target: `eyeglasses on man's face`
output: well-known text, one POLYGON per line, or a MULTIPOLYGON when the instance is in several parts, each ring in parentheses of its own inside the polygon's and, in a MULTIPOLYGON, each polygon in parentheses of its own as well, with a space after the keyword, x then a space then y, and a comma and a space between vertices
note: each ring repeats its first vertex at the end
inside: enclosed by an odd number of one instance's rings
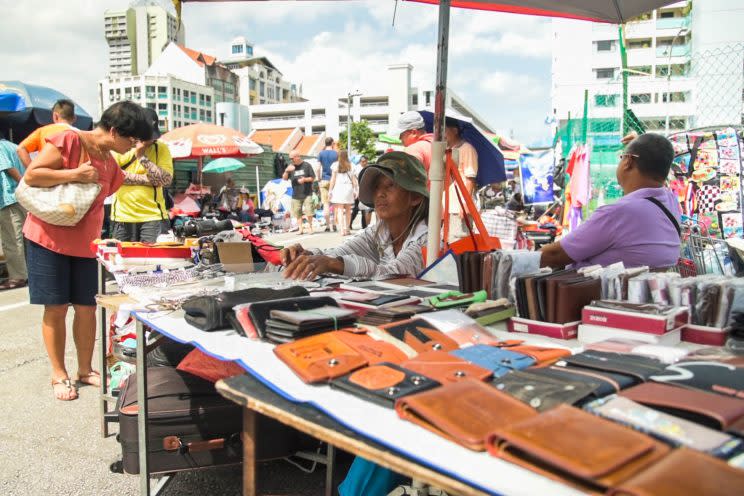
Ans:
POLYGON ((626 158, 639 158, 639 155, 625 152, 620 152, 617 159, 622 160, 626 158))

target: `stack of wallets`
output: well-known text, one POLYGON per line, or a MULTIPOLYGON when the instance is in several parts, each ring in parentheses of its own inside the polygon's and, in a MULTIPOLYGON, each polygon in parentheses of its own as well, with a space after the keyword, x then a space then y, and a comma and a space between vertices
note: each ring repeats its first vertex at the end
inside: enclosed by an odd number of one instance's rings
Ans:
POLYGON ((273 309, 269 311, 269 317, 266 321, 265 333, 268 340, 278 343, 290 342, 303 337, 351 326, 356 322, 356 311, 328 305, 310 309, 293 309, 289 310, 273 309))
POLYGON ((359 320, 360 323, 370 325, 377 326, 411 318, 417 314, 432 311, 431 307, 424 305, 399 305, 401 306, 385 307, 368 310, 359 320))
POLYGON ((516 315, 516 307, 504 298, 494 301, 488 301, 480 303, 475 303, 471 305, 466 309, 465 313, 470 317, 480 324, 485 326, 494 324, 498 322, 504 321, 516 315))
POLYGON ((493 455, 547 476, 575 486, 583 490, 602 491, 617 485, 657 463, 670 453, 671 447, 647 435, 565 404, 561 404, 551 409, 519 421, 500 425, 488 437, 486 443, 488 451, 493 455))
POLYGON ((455 256, 460 286, 460 291, 468 293, 481 290, 485 290, 489 299, 494 300, 506 298, 514 302, 514 294, 509 282, 515 277, 540 270, 540 252, 521 250, 495 250, 487 252, 468 252, 455 256))
POLYGON ((640 304, 617 300, 601 300, 593 302, 582 310, 582 323, 579 327, 578 339, 584 343, 591 343, 607 339, 616 338, 636 339, 650 343, 668 345, 672 346, 680 342, 682 328, 689 323, 689 313, 687 308, 653 303, 646 303, 640 304))
MULTIPOLYGON (((254 335, 261 339, 271 340, 272 336, 268 336, 268 323, 272 311, 287 311, 294 312, 304 310, 312 311, 324 307, 332 307, 335 311, 341 309, 335 299, 325 296, 303 296, 299 297, 262 301, 258 301, 248 304, 241 305, 235 319, 232 320, 232 325, 249 337, 254 335)), ((337 319, 335 328, 333 322, 325 330, 330 330, 348 326, 348 316, 341 320, 337 319)), ((284 342, 293 340, 283 337, 275 342, 284 342)), ((284 333, 279 333, 272 337, 279 337, 284 333)), ((314 315, 317 319, 320 315, 314 315)))
POLYGON ((601 299, 602 285, 601 279, 581 275, 572 270, 561 270, 548 273, 538 273, 517 277, 515 283, 517 306, 517 312, 520 317, 531 320, 556 324, 565 324, 580 321, 582 308, 595 300, 601 299))
MULTIPOLYGON (((403 292, 395 292, 388 290, 388 292, 351 291, 342 291, 332 295, 343 305, 350 308, 369 309, 373 309, 388 308, 403 305, 418 304, 422 299, 417 296, 413 296, 403 292)), ((428 297, 432 293, 427 293, 428 297)))
POLYGON ((354 328, 324 333, 300 339, 296 341, 277 345, 274 349, 275 354, 306 383, 326 382, 360 368, 385 362, 398 364, 408 359, 408 355, 393 344, 374 338, 361 329, 354 328))

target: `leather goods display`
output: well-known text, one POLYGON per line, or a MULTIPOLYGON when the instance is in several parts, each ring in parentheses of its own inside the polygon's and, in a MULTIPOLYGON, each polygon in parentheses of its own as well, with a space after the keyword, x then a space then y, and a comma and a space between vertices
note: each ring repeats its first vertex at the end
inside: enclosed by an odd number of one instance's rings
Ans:
POLYGON ((584 407, 587 411, 616 422, 621 423, 641 432, 643 432, 674 446, 683 446, 710 454, 720 458, 727 459, 740 453, 744 448, 744 442, 727 434, 722 433, 681 418, 657 411, 621 396, 614 395, 597 401, 584 407))
MULTIPOLYGON (((149 469, 154 474, 183 471, 201 467, 209 467, 242 463, 242 449, 241 440, 243 407, 225 398, 216 392, 213 384, 203 379, 170 367, 152 367, 148 369, 148 385, 149 469)), ((129 376, 121 390, 116 409, 119 417, 120 431, 118 438, 122 449, 124 472, 131 474, 139 474, 137 382, 136 373, 129 376)), ((258 447, 257 458, 264 460, 288 456, 307 445, 306 438, 300 436, 298 432, 270 418, 259 415, 257 428, 258 436, 258 447)))
POLYGON ((595 350, 589 350, 564 358, 564 362, 574 367, 611 372, 624 375, 633 378, 636 383, 646 382, 651 376, 663 372, 666 366, 656 359, 642 356, 599 351, 595 350))
POLYGON ((266 337, 267 325, 267 321, 272 310, 298 311, 299 310, 312 310, 326 306, 337 307, 339 306, 336 300, 327 296, 299 296, 301 297, 267 300, 269 301, 258 301, 252 304, 249 309, 249 314, 257 332, 261 338, 266 337))
POLYGON ((540 273, 530 274, 518 277, 515 284, 519 316, 533 320, 563 324, 581 320, 581 308, 602 297, 602 284, 600 279, 580 275, 572 270, 562 270, 549 273, 540 273))
POLYGON ((234 315, 233 307, 240 304, 285 298, 294 298, 308 295, 307 289, 298 286, 280 290, 276 290, 264 288, 253 288, 231 292, 225 292, 209 296, 196 296, 185 300, 182 304, 186 322, 203 331, 211 331, 231 327, 227 316, 234 315))
POLYGON ((493 455, 545 475, 585 488, 605 488, 616 485, 655 463, 669 453, 670 448, 646 435, 567 405, 560 405, 552 409, 530 418, 498 428, 489 436, 488 449, 493 455))
POLYGON ((660 383, 648 382, 622 391, 620 395, 636 402, 673 415, 690 420, 709 427, 720 430, 727 430, 742 436, 744 431, 744 399, 734 398, 700 390, 683 388, 660 383))
POLYGON ((542 367, 549 365, 563 358, 571 355, 571 351, 563 348, 554 348, 531 345, 526 345, 519 341, 516 342, 507 341, 494 344, 497 347, 526 355, 534 359, 535 366, 542 367))
POLYGON ((423 305, 401 305, 392 307, 384 307, 376 309, 371 309, 359 319, 360 323, 377 326, 394 322, 410 318, 417 314, 432 311, 430 307, 423 305))
POLYGON ((415 318, 397 322, 381 326, 379 328, 393 337, 407 344, 419 353, 432 350, 449 351, 455 350, 459 348, 458 343, 442 332, 436 329, 428 322, 420 318, 415 318))
POLYGON ((681 448, 674 451, 663 459, 615 487, 608 492, 608 496, 678 496, 682 494, 713 496, 741 496, 744 486, 744 471, 730 466, 724 462, 702 453, 685 448, 681 448))
POLYGON ((378 341, 363 333, 343 330, 315 335, 288 343, 277 345, 274 349, 274 353, 306 383, 316 383, 338 377, 365 366, 385 361, 389 362, 398 363, 406 359, 406 355, 390 344, 382 341, 378 341))
POLYGON ((586 398, 596 391, 600 385, 596 383, 558 379, 542 374, 525 371, 514 371, 503 377, 492 380, 491 385, 497 389, 506 393, 542 412, 550 409, 560 404, 575 404, 586 398))
POLYGON ((470 379, 474 379, 482 381, 489 379, 492 375, 492 371, 468 362, 449 353, 441 351, 428 351, 418 355, 401 363, 402 367, 430 378, 443 384, 470 379))
POLYGON ((324 306, 308 310, 270 310, 270 319, 267 319, 265 333, 268 340, 278 343, 290 342, 300 338, 323 332, 353 325, 356 320, 356 311, 332 306, 324 306))
POLYGON ((558 283, 558 294, 553 309, 555 316, 554 323, 564 323, 580 321, 582 308, 596 299, 601 298, 601 280, 590 278, 584 278, 580 279, 574 279, 558 283))
POLYGON ((516 422, 537 415, 537 411, 506 394, 500 392, 479 381, 473 380, 465 380, 428 391, 403 398, 396 402, 395 408, 400 418, 410 421, 444 437, 475 451, 484 451, 486 438, 495 427, 516 422))
POLYGON ((668 366, 667 369, 652 376, 651 380, 658 382, 707 391, 729 396, 744 397, 744 369, 728 363, 714 362, 682 362, 668 366))
POLYGON ((438 382, 390 363, 384 362, 379 364, 366 367, 353 372, 347 375, 331 380, 331 386, 345 391, 377 404, 392 408, 396 400, 403 397, 421 392, 440 386, 438 382))
POLYGON ((492 371, 495 377, 501 377, 513 370, 520 370, 531 366, 535 363, 534 359, 526 355, 519 353, 486 345, 475 345, 469 347, 452 351, 451 354, 470 362, 492 371))

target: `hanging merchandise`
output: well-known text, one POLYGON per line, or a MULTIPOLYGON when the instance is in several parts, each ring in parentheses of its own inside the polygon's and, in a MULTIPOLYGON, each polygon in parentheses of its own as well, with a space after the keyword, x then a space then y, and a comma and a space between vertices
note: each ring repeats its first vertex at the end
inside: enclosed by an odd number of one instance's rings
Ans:
POLYGON ((590 171, 590 162, 589 147, 586 145, 575 145, 572 149, 569 154, 567 173, 570 177, 566 192, 566 204, 569 206, 564 213, 563 225, 570 230, 577 228, 583 220, 583 208, 588 205, 591 198, 590 171))
POLYGON ((552 149, 539 154, 525 154, 521 155, 519 163, 522 192, 525 205, 542 204, 548 204, 552 203, 554 199, 553 186, 553 173, 554 163, 552 149))

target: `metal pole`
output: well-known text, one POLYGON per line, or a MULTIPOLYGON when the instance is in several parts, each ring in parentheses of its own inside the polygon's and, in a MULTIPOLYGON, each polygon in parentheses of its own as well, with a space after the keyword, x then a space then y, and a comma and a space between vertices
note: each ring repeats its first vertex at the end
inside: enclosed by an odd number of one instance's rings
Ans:
POLYGON ((442 216, 442 204, 441 199, 443 191, 444 167, 444 156, 447 145, 444 141, 448 50, 450 11, 451 0, 441 0, 439 4, 439 18, 437 44, 437 77, 435 93, 434 138, 432 145, 432 159, 429 171, 430 188, 427 251, 427 265, 432 263, 439 257, 442 216))
POLYGON ((673 53, 674 44, 677 38, 684 33, 686 36, 687 28, 681 28, 678 32, 672 39, 669 51, 667 67, 667 92, 666 96, 667 100, 667 107, 665 122, 665 135, 669 136, 670 126, 670 115, 671 93, 671 60, 673 53))
POLYGON ((348 93, 347 98, 347 151, 350 160, 351 154, 351 100, 352 96, 351 93, 348 93))
POLYGON ((618 27, 621 62, 622 80, 622 100, 621 131, 623 137, 629 133, 630 127, 627 120, 628 104, 628 72, 627 53, 625 45, 624 27, 621 23, 618 27))
MULTIPOLYGON (((99 327, 101 340, 100 349, 100 356, 101 384, 100 388, 101 414, 101 425, 102 435, 104 438, 108 437, 108 423, 107 419, 108 407, 108 402, 107 397, 108 393, 107 384, 108 367, 107 360, 107 341, 108 335, 107 315, 106 308, 100 304, 99 309, 99 327)), ((103 262, 98 262, 98 293, 103 296, 106 291, 106 273, 103 267, 103 262)))
POLYGON ((148 415, 147 392, 147 377, 146 360, 147 348, 146 335, 142 321, 138 319, 136 321, 136 336, 137 350, 136 359, 137 381, 138 427, 138 448, 139 470, 140 496, 149 496, 151 492, 149 476, 148 451, 148 427, 147 423, 148 415))

